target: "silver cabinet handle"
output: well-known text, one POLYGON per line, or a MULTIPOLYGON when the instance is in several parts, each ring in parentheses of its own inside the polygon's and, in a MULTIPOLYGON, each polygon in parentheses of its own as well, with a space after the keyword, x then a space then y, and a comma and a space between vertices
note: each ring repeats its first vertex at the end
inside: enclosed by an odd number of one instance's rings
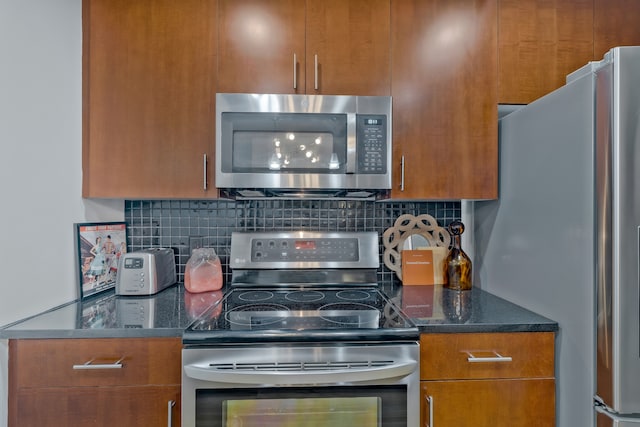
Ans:
POLYGON ((507 356, 503 356, 494 351, 493 352, 495 356, 485 357, 476 357, 471 353, 467 351, 468 358, 467 356, 467 361, 471 363, 481 363, 504 362, 512 362, 512 357, 507 356))
POLYGON ((433 427, 433 407, 434 401, 433 396, 426 395, 425 398, 426 404, 428 405, 429 409, 429 413, 428 424, 426 424, 426 427, 433 427))
POLYGON ((168 401, 167 409, 168 413, 167 412, 168 427, 172 427, 172 409, 175 404, 175 401, 173 400, 169 400, 171 401, 168 401))
POLYGON ((315 72, 314 89, 317 90, 318 90, 318 56, 316 53, 314 56, 314 68, 315 72))
POLYGON ((122 361, 124 357, 110 364, 93 364, 93 359, 88 361, 83 364, 76 364, 71 367, 75 370, 89 370, 112 369, 121 369, 123 366, 122 361))
POLYGON ((205 152, 203 155, 203 189, 206 190, 207 190, 208 185, 207 180, 207 155, 205 152))
POLYGON ((400 191, 404 191, 405 187, 405 155, 401 156, 401 178, 400 191))
POLYGON ((293 89, 296 90, 297 88, 297 56, 295 52, 293 55, 293 89))

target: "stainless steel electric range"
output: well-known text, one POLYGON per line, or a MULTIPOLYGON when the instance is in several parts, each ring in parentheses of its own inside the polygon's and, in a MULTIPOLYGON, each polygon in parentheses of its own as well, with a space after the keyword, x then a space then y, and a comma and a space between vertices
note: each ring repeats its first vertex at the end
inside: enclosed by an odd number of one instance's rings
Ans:
POLYGON ((379 245, 377 232, 312 232, 293 232, 232 233, 230 261, 232 280, 228 290, 220 302, 207 311, 183 333, 182 426, 307 426, 312 418, 315 426, 342 426, 411 427, 419 425, 419 330, 378 287, 379 245))

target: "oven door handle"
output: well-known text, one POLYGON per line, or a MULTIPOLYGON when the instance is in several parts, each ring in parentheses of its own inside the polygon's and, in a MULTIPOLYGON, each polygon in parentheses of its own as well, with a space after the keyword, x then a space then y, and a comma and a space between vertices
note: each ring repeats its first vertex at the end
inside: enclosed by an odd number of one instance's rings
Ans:
POLYGON ((283 371, 275 369, 271 370, 231 369, 218 369, 213 366, 205 365, 184 365, 184 371, 187 376, 194 379, 210 382, 253 385, 295 385, 318 384, 353 383, 366 382, 405 377, 414 372, 418 366, 417 361, 404 361, 383 366, 356 368, 317 370, 301 369, 283 371))

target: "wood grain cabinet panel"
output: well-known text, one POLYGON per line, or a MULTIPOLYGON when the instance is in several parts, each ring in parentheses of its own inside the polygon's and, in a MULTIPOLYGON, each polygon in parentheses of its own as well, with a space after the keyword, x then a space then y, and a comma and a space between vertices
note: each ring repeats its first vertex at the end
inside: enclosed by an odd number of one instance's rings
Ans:
POLYGON ((635 46, 640 45, 640 3, 636 0, 594 0, 594 59, 598 60, 602 59, 603 55, 613 47, 622 46, 635 46))
POLYGON ((505 104, 527 104, 565 84, 566 75, 574 71, 593 59, 593 27, 594 23, 593 0, 499 0, 498 29, 499 39, 499 67, 498 102, 505 104))
POLYGON ((218 40, 217 91, 225 93, 305 93, 305 0, 219 0, 218 19, 219 36, 218 40))
POLYGON ((555 383, 553 379, 514 379, 498 380, 433 381, 423 381, 421 393, 424 404, 422 417, 424 421, 421 425, 429 426, 456 427, 493 427, 498 426, 521 427, 555 427, 554 399, 555 383), (431 413, 433 423, 429 422, 431 413))
POLYGON ((390 91, 390 15, 389 0, 250 0, 240 2, 235 0, 219 0, 219 32, 218 92, 321 94, 376 95, 389 95, 390 91))
POLYGON ((213 179, 215 75, 216 21, 216 0, 83 0, 83 197, 99 198, 206 198, 217 197, 213 179))
POLYGON ((392 197, 398 199, 492 199, 497 197, 497 25, 497 0, 392 0, 392 61, 393 131, 393 182, 392 197))
POLYGON ((436 426, 476 427, 510 426, 519 427, 555 427, 555 397, 554 334, 550 332, 523 332, 519 333, 477 333, 423 334, 420 339, 421 357, 421 425, 436 426))
POLYGON ((9 426, 32 427, 52 427, 71 426, 75 427, 118 426, 128 427, 147 426, 166 426, 179 427, 181 423, 180 406, 180 385, 170 386, 121 387, 110 388, 98 387, 49 388, 43 389, 28 389, 18 392, 17 421, 9 426))
POLYGON ((9 340, 9 422, 8 427, 43 426, 141 426, 180 425, 181 355, 182 343, 180 337, 172 338, 75 339, 29 339, 9 340))

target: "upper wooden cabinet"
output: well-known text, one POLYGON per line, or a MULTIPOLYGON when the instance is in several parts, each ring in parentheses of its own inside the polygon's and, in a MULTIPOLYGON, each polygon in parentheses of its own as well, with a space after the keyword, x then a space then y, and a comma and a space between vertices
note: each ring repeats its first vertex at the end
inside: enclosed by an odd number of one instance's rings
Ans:
POLYGON ((499 92, 498 99, 501 104, 526 104, 564 85, 567 75, 591 61, 599 61, 607 51, 616 46, 640 45, 640 2, 632 0, 499 0, 499 92))
POLYGON ((222 92, 376 95, 390 95, 390 9, 389 0, 219 0, 218 82, 217 91, 222 92))
POLYGON ((636 0, 594 0, 594 59, 598 60, 602 59, 603 55, 612 48, 619 46, 640 45, 640 2, 636 0))
POLYGON ((213 117, 215 88, 216 0, 83 0, 83 197, 103 198, 204 198, 217 196, 213 181, 214 125, 213 117))
POLYGON ((499 0, 499 73, 498 96, 499 103, 510 104, 526 104, 564 85, 566 76, 591 60, 593 55, 593 0, 499 0))
POLYGON ((392 197, 400 199, 491 199, 497 196, 497 0, 392 0, 392 73, 394 165, 392 197))

